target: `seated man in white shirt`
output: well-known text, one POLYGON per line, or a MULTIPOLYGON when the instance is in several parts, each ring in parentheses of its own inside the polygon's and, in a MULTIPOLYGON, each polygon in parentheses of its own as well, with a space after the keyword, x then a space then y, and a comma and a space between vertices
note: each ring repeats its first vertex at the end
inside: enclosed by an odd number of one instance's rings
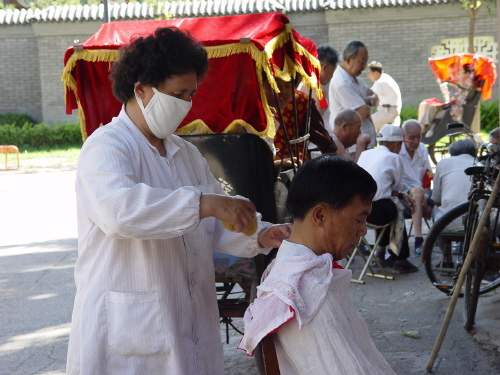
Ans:
POLYGON ((337 147, 337 154, 350 160, 357 162, 360 155, 367 147, 371 140, 371 138, 366 134, 361 134, 361 117, 356 111, 349 109, 345 109, 340 112, 335 119, 334 124, 333 137, 332 137, 337 147), (346 150, 353 145, 356 145, 356 150, 353 156, 346 150))
POLYGON ((428 204, 428 196, 430 193, 430 181, 432 178, 432 169, 430 163, 427 149, 421 141, 423 128, 417 120, 411 119, 404 122, 402 126, 405 139, 404 144, 399 153, 402 158, 404 169, 403 179, 402 182, 404 187, 415 201, 416 205, 416 210, 412 215, 412 219, 415 236, 415 256, 420 257, 423 242, 422 229, 422 217, 430 217, 431 208, 428 204))
MULTIPOLYGON (((432 201, 434 202, 434 220, 438 219, 448 211, 457 205, 467 200, 471 184, 471 177, 465 174, 465 169, 473 165, 475 159, 477 148, 475 143, 469 139, 462 139, 452 143, 449 148, 450 157, 440 160, 437 165, 433 181, 432 201)), ((451 257, 450 240, 444 236, 439 236, 438 241, 444 257, 441 266, 447 268, 455 268, 451 257)), ((462 231, 464 227, 462 219, 458 218, 447 226, 446 231, 462 231)))
MULTIPOLYGON (((411 208, 413 213, 415 202, 411 197, 401 190, 402 185, 403 165, 399 152, 403 142, 403 133, 400 127, 389 124, 383 127, 377 135, 379 147, 363 152, 358 160, 358 164, 370 173, 377 183, 377 192, 373 200, 371 213, 367 220, 368 223, 381 226, 389 224, 398 219, 399 215, 399 202, 394 202, 390 197, 397 197, 407 203, 411 208)), ((401 229, 394 232, 400 240, 394 240, 390 236, 390 231, 386 230, 379 244, 376 255, 384 266, 392 267, 394 273, 409 273, 418 271, 417 267, 407 260, 410 254, 407 235, 405 226, 402 222, 401 229), (386 260, 386 248, 389 244, 391 248, 389 252, 390 256, 386 260)), ((377 230, 377 238, 381 231, 377 230)))
POLYGON ((384 72, 382 64, 376 61, 374 61, 368 64, 367 74, 370 80, 374 82, 371 88, 377 95, 379 99, 379 103, 377 107, 377 112, 371 115, 376 131, 379 132, 382 127, 387 124, 391 124, 399 126, 401 120, 399 116, 402 106, 402 102, 400 89, 397 83, 391 76, 384 72))
POLYGON ((251 354, 262 340, 274 339, 280 373, 290 375, 323 375, 338 374, 361 375, 396 375, 375 346, 370 336, 365 321, 350 299, 348 292, 352 272, 343 268, 338 262, 344 258, 355 248, 361 236, 366 235, 366 220, 371 210, 371 201, 377 189, 376 183, 368 173, 353 162, 338 156, 326 154, 307 162, 297 173, 291 183, 287 204, 294 218, 294 224, 289 241, 284 241, 275 259, 267 269, 264 281, 258 288, 257 297, 245 313, 245 333, 239 347, 251 354))

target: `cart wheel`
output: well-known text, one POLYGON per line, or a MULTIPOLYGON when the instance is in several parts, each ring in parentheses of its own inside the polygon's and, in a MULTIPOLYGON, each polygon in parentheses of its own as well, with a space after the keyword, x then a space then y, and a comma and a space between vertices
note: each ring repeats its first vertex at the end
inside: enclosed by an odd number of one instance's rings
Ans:
POLYGON ((449 156, 448 150, 451 143, 460 139, 468 139, 466 138, 473 139, 467 135, 463 133, 457 133, 455 134, 448 135, 440 139, 436 142, 427 146, 428 152, 432 162, 436 165, 438 161, 444 158, 449 156))

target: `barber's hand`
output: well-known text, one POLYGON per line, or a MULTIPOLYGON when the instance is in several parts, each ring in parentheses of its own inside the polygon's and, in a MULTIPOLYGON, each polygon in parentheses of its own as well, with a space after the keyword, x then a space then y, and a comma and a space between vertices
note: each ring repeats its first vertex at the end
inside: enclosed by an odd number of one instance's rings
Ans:
POLYGON ((260 247, 267 248, 277 248, 281 245, 282 241, 288 239, 291 233, 293 226, 292 224, 275 224, 259 233, 258 240, 260 247))
POLYGON ((223 222, 233 225, 235 232, 240 232, 254 221, 256 213, 256 209, 253 203, 248 199, 241 197, 234 197, 216 194, 204 194, 201 195, 200 202, 200 219, 208 217, 214 217, 223 222))

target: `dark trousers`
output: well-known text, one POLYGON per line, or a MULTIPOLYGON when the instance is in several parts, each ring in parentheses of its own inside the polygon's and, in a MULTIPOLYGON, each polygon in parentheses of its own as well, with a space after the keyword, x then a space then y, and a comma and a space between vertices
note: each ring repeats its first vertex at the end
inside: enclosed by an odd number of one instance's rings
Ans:
MULTIPOLYGON (((372 210, 367 219, 368 223, 376 225, 385 225, 390 223, 396 219, 398 215, 397 207, 391 199, 387 198, 388 199, 382 199, 372 202, 372 210)), ((410 254, 408 242, 408 236, 404 226, 402 245, 399 255, 395 255, 390 249, 389 252, 395 260, 400 260, 407 259, 410 254)), ((390 232, 389 228, 386 228, 379 245, 385 247, 389 244, 390 238, 390 232)), ((376 231, 377 239, 382 229, 377 229, 376 231)))

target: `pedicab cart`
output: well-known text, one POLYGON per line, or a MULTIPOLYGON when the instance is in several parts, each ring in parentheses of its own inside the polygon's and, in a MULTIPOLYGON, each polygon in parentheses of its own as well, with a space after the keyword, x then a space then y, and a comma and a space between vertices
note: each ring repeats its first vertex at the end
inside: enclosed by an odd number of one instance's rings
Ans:
MULTIPOLYGON (((265 220, 274 223, 283 222, 275 192, 276 186, 281 186, 273 160, 274 156, 264 137, 273 139, 276 131, 275 118, 268 105, 263 89, 263 77, 265 73, 273 90, 279 92, 275 78, 295 81, 299 79, 321 98, 322 94, 319 82, 319 64, 314 44, 293 30, 287 17, 278 13, 267 13, 238 16, 144 21, 114 22, 103 24, 98 32, 85 42, 68 48, 64 57, 64 71, 62 77, 65 87, 66 110, 69 115, 77 108, 84 140, 100 126, 107 124, 119 113, 122 105, 113 96, 109 77, 110 67, 118 58, 118 49, 130 42, 131 37, 151 34, 159 27, 174 26, 188 31, 206 47, 209 58, 209 71, 199 84, 191 110, 176 132, 185 135, 185 139, 197 146, 206 159, 213 174, 228 194, 245 196, 253 202, 265 220), (244 128, 247 133, 233 133, 244 128)), ((215 252, 214 261, 221 322, 236 329, 232 323, 234 317, 242 317, 254 294, 262 274, 271 257, 261 255, 251 259, 236 258, 215 252)), ((265 374, 262 361, 257 357, 260 372, 265 374)))
POLYGON ((429 58, 429 65, 440 87, 443 94, 444 101, 433 98, 424 100, 432 107, 439 108, 438 115, 431 120, 430 127, 424 129, 422 140, 428 147, 429 154, 434 163, 437 163, 437 154, 443 155, 447 153, 449 145, 459 137, 469 136, 480 131, 479 118, 479 106, 481 100, 486 101, 492 97, 493 86, 497 77, 496 67, 493 59, 477 54, 459 53, 450 56, 437 58, 429 58), (447 126, 454 123, 461 123, 461 126, 447 126), (449 90, 453 86, 456 90, 449 90))

